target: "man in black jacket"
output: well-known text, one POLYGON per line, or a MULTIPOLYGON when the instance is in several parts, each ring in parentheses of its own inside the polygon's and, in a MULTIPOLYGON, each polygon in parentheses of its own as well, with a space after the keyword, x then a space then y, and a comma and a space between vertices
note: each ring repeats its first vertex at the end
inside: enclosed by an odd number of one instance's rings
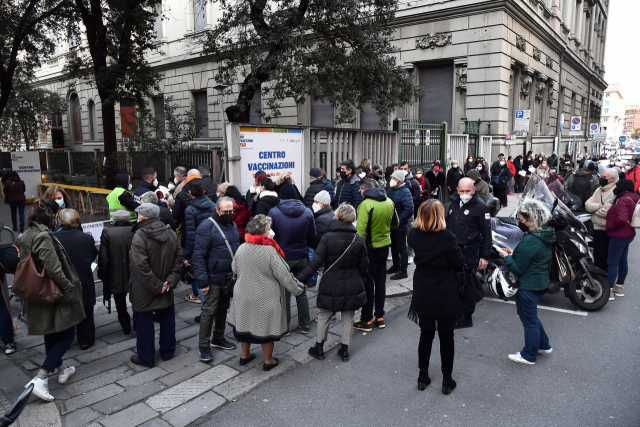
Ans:
POLYGON ((354 162, 351 160, 346 160, 341 163, 340 180, 337 182, 335 190, 335 198, 331 206, 335 209, 342 203, 347 203, 353 206, 357 210, 362 200, 359 186, 360 178, 354 174, 356 168, 354 162))
POLYGON ((215 182, 211 176, 211 171, 208 165, 202 165, 198 167, 201 176, 202 182, 206 192, 206 196, 214 202, 217 200, 217 196, 216 196, 218 184, 215 182))
POLYGON ((149 167, 142 170, 141 173, 141 181, 140 185, 134 194, 134 201, 140 204, 140 196, 150 191, 154 193, 158 186, 157 173, 153 168, 149 167))
POLYGON ((252 210, 252 216, 260 215, 260 214, 268 216, 270 210, 281 202, 277 192, 275 192, 275 184, 271 178, 264 177, 259 183, 256 189, 257 199, 253 205, 252 210))
POLYGON ((312 208, 316 194, 322 191, 326 191, 325 185, 323 181, 321 172, 319 168, 311 168, 309 175, 310 185, 305 194, 303 202, 306 208, 312 208))
MULTIPOLYGON (((314 241, 309 247, 309 259, 312 259, 315 249, 319 243, 323 235, 329 231, 330 222, 334 219, 334 212, 331 206, 331 199, 329 193, 325 190, 321 190, 315 196, 311 208, 314 214, 314 218, 316 227, 316 232, 314 241)), ((311 287, 316 286, 317 274, 314 274, 310 279, 307 286, 311 287)))
MULTIPOLYGON (((447 230, 455 235, 464 257, 466 268, 474 270, 478 269, 482 270, 487 267, 491 251, 492 238, 489 208, 475 195, 474 181, 468 178, 462 178, 458 186, 458 194, 451 195, 451 202, 446 213, 447 230)), ((473 326, 472 315, 475 310, 475 304, 467 301, 461 300, 463 316, 457 327, 461 328, 473 326)))

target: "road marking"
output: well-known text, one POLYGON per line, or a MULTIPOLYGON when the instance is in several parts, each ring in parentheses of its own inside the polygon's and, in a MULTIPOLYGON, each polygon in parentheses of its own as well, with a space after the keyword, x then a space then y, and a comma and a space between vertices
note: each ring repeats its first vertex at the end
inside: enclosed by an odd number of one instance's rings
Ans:
MULTIPOLYGON (((588 312, 578 310, 574 311, 563 309, 538 305, 539 310, 540 309, 557 312, 587 317, 588 312)), ((515 305, 515 301, 506 301, 499 299, 493 298, 489 298, 485 297, 484 300, 495 302, 511 304, 515 305)))

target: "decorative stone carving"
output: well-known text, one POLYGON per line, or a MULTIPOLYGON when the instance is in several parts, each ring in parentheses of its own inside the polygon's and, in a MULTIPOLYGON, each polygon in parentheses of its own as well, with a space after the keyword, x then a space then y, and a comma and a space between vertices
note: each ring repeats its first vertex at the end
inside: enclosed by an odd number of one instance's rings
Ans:
POLYGON ((543 4, 541 4, 541 8, 543 9, 543 14, 544 18, 548 19, 549 18, 552 16, 552 12, 543 4))
POLYGON ((562 30, 565 35, 569 34, 570 30, 568 26, 563 22, 561 22, 561 26, 562 30))
POLYGON ((536 85, 535 96, 535 98, 536 102, 542 102, 544 98, 544 92, 547 86, 543 83, 541 82, 536 85))
POLYGON ((416 38, 416 48, 429 49, 427 48, 435 49, 435 47, 443 47, 447 45, 452 43, 452 34, 431 33, 422 38, 416 38))
POLYGON ((551 69, 553 70, 554 61, 553 60, 550 56, 547 56, 546 59, 546 66, 551 69))
POLYGON ((540 0, 529 0, 530 4, 534 5, 532 6, 537 6, 539 1, 540 0))
POLYGON ((523 36, 517 35, 516 40, 516 47, 523 52, 526 51, 527 42, 526 41, 523 36))
POLYGON ((536 61, 541 62, 541 57, 542 51, 536 47, 534 45, 533 50, 533 57, 536 61))
POLYGON ((520 79, 521 81, 520 94, 524 100, 525 99, 529 96, 532 82, 532 78, 529 75, 523 74, 520 79))
POLYGON ((577 37, 574 39, 574 43, 577 49, 578 48, 581 46, 581 42, 579 41, 577 37))
POLYGON ((456 90, 460 92, 461 93, 465 93, 467 89, 467 68, 468 67, 465 66, 461 67, 457 67, 456 70, 457 81, 456 86, 456 90))
POLYGON ((555 92, 555 91, 552 84, 548 86, 548 93, 547 104, 550 108, 552 106, 554 101, 553 96, 555 92))

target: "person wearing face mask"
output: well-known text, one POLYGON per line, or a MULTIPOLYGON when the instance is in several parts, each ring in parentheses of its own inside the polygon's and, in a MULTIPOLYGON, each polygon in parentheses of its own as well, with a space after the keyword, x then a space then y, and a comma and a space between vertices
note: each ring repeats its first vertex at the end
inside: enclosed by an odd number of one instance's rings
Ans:
POLYGON ((381 188, 386 189, 386 187, 387 183, 385 174, 383 172, 382 166, 378 164, 377 164, 373 166, 372 175, 373 179, 377 182, 380 187, 381 188))
POLYGON ((488 184, 490 183, 489 171, 485 163, 485 162, 484 158, 480 157, 479 156, 476 160, 476 170, 478 170, 482 179, 488 184))
POLYGON ((134 193, 134 200, 136 203, 140 203, 140 196, 144 194, 149 191, 155 192, 158 186, 157 173, 153 168, 149 167, 142 170, 141 173, 141 181, 139 186, 134 193))
POLYGON ((109 206, 110 220, 113 221, 113 213, 119 210, 123 209, 128 211, 130 215, 131 221, 134 224, 137 220, 137 215, 135 214, 135 210, 140 204, 134 201, 133 195, 130 193, 132 186, 130 180, 130 176, 126 174, 116 174, 115 179, 116 188, 106 197, 109 206))
POLYGON ((534 159, 534 164, 533 164, 535 168, 539 167, 542 163, 542 162, 546 162, 546 156, 543 154, 545 153, 540 152, 538 156, 534 159))
POLYGON ((46 355, 38 373, 27 385, 34 384, 33 394, 46 401, 54 401, 54 396, 49 392, 48 381, 57 369, 59 383, 64 385, 75 372, 75 368, 64 363, 63 358, 75 338, 75 326, 85 318, 81 281, 64 247, 51 231, 56 226, 56 218, 59 208, 57 203, 52 198, 43 198, 34 205, 25 231, 19 241, 20 258, 23 260, 31 256, 36 265, 40 265, 50 279, 54 281, 64 296, 55 304, 36 304, 25 302, 25 312, 29 320, 27 326, 29 335, 43 335, 46 355))
POLYGON ((535 174, 544 180, 549 177, 549 169, 548 164, 545 160, 535 169, 535 174))
POLYGON ((583 155, 582 154, 578 154, 576 161, 578 168, 579 169, 584 167, 584 163, 585 159, 583 155))
POLYGON ((185 184, 185 180, 187 176, 187 170, 184 166, 179 166, 174 169, 174 173, 173 184, 175 185, 174 194, 175 195, 182 191, 182 189, 185 184))
POLYGON ((476 165, 476 164, 474 156, 470 155, 469 155, 464 163, 464 174, 466 175, 469 170, 475 169, 476 165))
POLYGON ((425 178, 423 174, 423 170, 419 168, 417 169, 416 169, 414 177, 418 182, 420 185, 423 190, 424 188, 426 179, 425 178))
MULTIPOLYGON (((478 199, 473 180, 469 178, 464 178, 459 181, 457 193, 451 196, 451 201, 446 213, 447 230, 455 235, 464 257, 466 268, 474 270, 484 270, 487 266, 491 253, 492 237, 489 207, 482 200, 478 199)), ((463 316, 458 324, 457 328, 473 327, 472 316, 475 310, 475 304, 461 298, 463 316)))
POLYGON ((356 168, 352 160, 346 160, 341 163, 340 181, 337 184, 335 190, 336 196, 331 206, 335 209, 342 203, 347 203, 353 206, 356 212, 359 205, 362 201, 361 195, 359 191, 359 183, 361 179, 359 176, 355 175, 356 168))
POLYGON ((450 195, 456 193, 458 184, 460 180, 465 176, 462 171, 459 167, 457 160, 452 160, 451 165, 451 169, 448 171, 446 179, 446 185, 449 191, 450 195))
POLYGON ((323 181, 321 172, 319 168, 312 168, 309 173, 309 177, 310 185, 305 194, 303 202, 306 208, 312 208, 316 194, 322 191, 328 191, 323 181))
POLYGON ((271 178, 265 177, 259 183, 257 189, 258 200, 253 204, 252 216, 261 215, 268 215, 269 211, 280 203, 280 199, 275 191, 275 184, 271 178))
POLYGON ((20 225, 20 232, 24 231, 25 216, 24 209, 25 211, 26 198, 25 193, 26 189, 24 181, 21 180, 17 172, 11 171, 3 182, 4 186, 4 192, 6 200, 10 204, 12 222, 14 231, 18 230, 17 214, 19 211, 20 225))
POLYGON ((443 189, 446 183, 446 178, 443 171, 440 161, 436 160, 433 165, 431 169, 426 173, 427 180, 429 184, 430 190, 430 198, 433 198, 441 200, 443 199, 442 189, 443 189))
MULTIPOLYGON (((312 259, 316 248, 322 237, 329 229, 329 225, 333 219, 334 212, 330 205, 331 201, 329 194, 325 189, 315 195, 314 202, 311 207, 313 212, 316 228, 316 234, 313 244, 309 246, 309 259, 312 259)), ((314 274, 309 280, 307 284, 308 287, 312 287, 316 286, 317 274, 314 274)))
POLYGON ((175 202, 172 211, 172 215, 176 224, 178 237, 179 236, 183 249, 186 243, 186 233, 184 233, 184 214, 191 201, 192 197, 189 192, 190 188, 190 182, 196 179, 201 179, 198 169, 190 169, 187 174, 187 176, 182 183, 182 191, 181 191, 175 195, 175 202))
POLYGON ((501 155, 497 161, 492 165, 491 172, 491 183, 493 187, 493 193, 500 201, 502 206, 505 207, 508 205, 508 200, 507 195, 509 183, 511 176, 511 171, 506 162, 504 155, 501 155))
POLYGON ((520 173, 523 169, 522 165, 523 159, 523 155, 517 155, 513 161, 513 164, 515 168, 514 178, 515 177, 514 191, 517 195, 522 192, 524 187, 522 174, 520 173))
POLYGON ((616 169, 606 169, 599 180, 600 186, 588 200, 585 205, 587 211, 592 213, 593 233, 593 254, 595 266, 606 272, 608 268, 607 260, 610 240, 606 232, 607 214, 613 203, 616 197, 614 193, 615 185, 619 180, 619 176, 616 169))
POLYGON ((509 187, 508 191, 509 195, 513 195, 515 193, 513 193, 515 186, 515 182, 516 170, 514 162, 513 164, 513 160, 512 156, 509 156, 507 160, 507 166, 509 167, 512 176, 509 183, 509 187))
POLYGON ((66 192, 61 186, 57 185, 50 185, 45 192, 44 197, 48 197, 54 199, 58 205, 60 209, 71 209, 78 210, 71 204, 71 200, 66 192))
POLYGON ((233 221, 234 201, 231 197, 224 196, 217 199, 215 210, 209 218, 203 220, 196 232, 192 261, 197 284, 205 295, 204 308, 201 313, 199 339, 200 359, 204 362, 211 362, 213 358, 210 347, 226 350, 232 350, 237 346, 224 338, 227 314, 230 303, 230 298, 222 293, 222 286, 227 274, 232 272, 232 264, 234 256, 240 244, 238 229, 233 221), (211 336, 213 328, 213 340, 211 336))
POLYGON ((633 181, 634 185, 634 191, 637 192, 640 188, 640 168, 636 165, 638 165, 638 157, 633 157, 632 159, 628 160, 625 166, 625 179, 633 181))
MULTIPOLYGON (((280 190, 279 194, 282 201, 270 211, 268 216, 272 219, 271 229, 276 233, 274 238, 284 253, 284 260, 288 265, 292 274, 296 276, 303 271, 309 260, 309 247, 313 246, 315 240, 316 230, 313 212, 298 199, 296 190, 292 184, 286 183, 280 190)), ((298 323, 301 333, 306 335, 309 333, 311 320, 308 300, 306 291, 296 297, 298 312, 298 323)), ((290 304, 291 294, 288 290, 285 294, 285 302, 287 313, 287 329, 290 325, 291 315, 290 304)))
MULTIPOLYGON (((430 188, 426 189, 416 178, 411 171, 411 166, 407 161, 403 161, 400 165, 401 170, 405 171, 406 175, 405 181, 411 193, 414 207, 413 212, 414 216, 417 211, 422 200, 422 194, 424 193, 429 194, 430 188)), ((409 248, 409 259, 413 259, 413 251, 409 248)), ((428 185, 428 180, 423 180, 424 185, 428 185)), ((413 221, 410 219, 410 223, 413 221)))
POLYGON ((399 227, 391 231, 391 249, 393 265, 387 270, 387 274, 395 274, 389 278, 395 280, 403 279, 408 277, 407 273, 409 253, 407 247, 407 231, 410 221, 413 216, 413 199, 405 179, 407 173, 402 170, 397 170, 392 174, 390 186, 387 196, 393 201, 399 220, 399 227))

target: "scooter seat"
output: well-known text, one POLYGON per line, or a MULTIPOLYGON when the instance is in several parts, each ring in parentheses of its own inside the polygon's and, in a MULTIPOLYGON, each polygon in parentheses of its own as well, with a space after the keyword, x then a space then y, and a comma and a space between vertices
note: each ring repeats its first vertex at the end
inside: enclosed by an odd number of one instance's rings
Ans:
POLYGON ((505 246, 512 250, 516 250, 515 249, 518 245, 520 241, 518 240, 510 240, 503 236, 495 232, 491 234, 494 236, 492 237, 493 243, 501 248, 505 246))

